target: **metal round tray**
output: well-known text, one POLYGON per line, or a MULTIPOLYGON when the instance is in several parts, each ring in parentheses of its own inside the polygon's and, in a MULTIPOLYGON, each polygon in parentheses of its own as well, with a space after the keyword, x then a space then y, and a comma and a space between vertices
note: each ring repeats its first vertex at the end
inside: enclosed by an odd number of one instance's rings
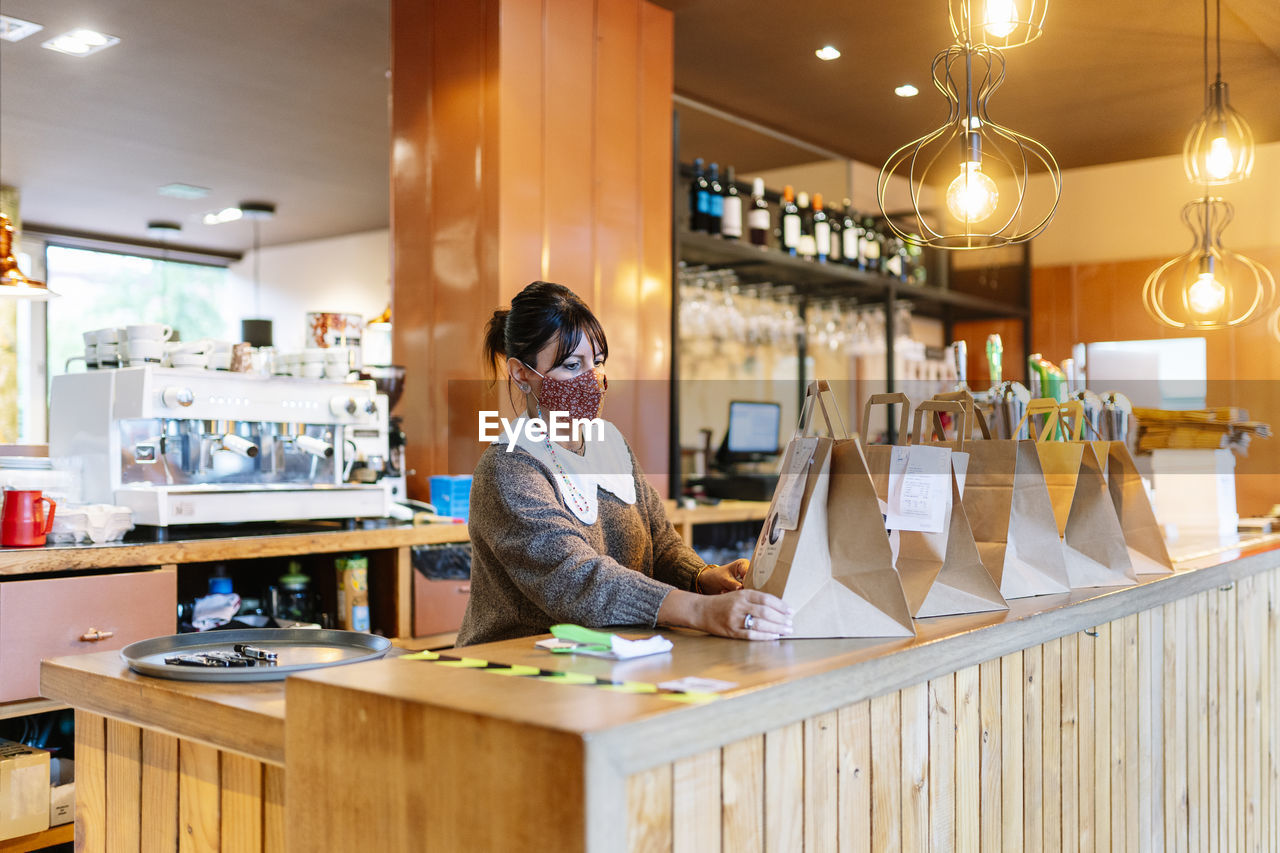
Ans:
POLYGON ((391 644, 386 638, 360 632, 326 629, 290 628, 260 628, 177 634, 135 642, 123 648, 119 654, 132 670, 144 675, 185 681, 238 682, 283 680, 290 674, 312 669, 367 661, 384 657, 391 644), (169 665, 164 662, 165 657, 173 654, 215 651, 232 651, 235 643, 248 643, 278 652, 278 665, 272 666, 209 668, 169 665))

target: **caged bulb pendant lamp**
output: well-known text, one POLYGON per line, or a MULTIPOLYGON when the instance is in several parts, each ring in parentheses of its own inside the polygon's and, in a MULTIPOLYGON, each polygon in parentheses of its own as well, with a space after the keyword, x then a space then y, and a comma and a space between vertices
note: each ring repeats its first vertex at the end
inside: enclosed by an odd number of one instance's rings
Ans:
POLYGON ((1240 182, 1249 176, 1253 167, 1255 149, 1252 131, 1242 116, 1230 106, 1227 84, 1221 78, 1220 0, 1216 4, 1215 47, 1217 68, 1215 80, 1211 85, 1208 81, 1208 0, 1204 0, 1204 52, 1205 109, 1190 131, 1184 143, 1183 160, 1188 181, 1197 185, 1224 185, 1240 182))
POLYGON ((1268 269, 1250 258, 1223 248, 1220 235, 1233 218, 1233 207, 1223 199, 1207 196, 1184 205, 1182 218, 1194 235, 1193 248, 1157 268, 1146 280, 1143 291, 1144 306, 1153 318, 1171 327, 1181 329, 1212 330, 1244 325, 1260 318, 1273 307, 1276 293, 1275 280, 1268 269))
POLYGON ((1023 242, 1039 234, 1051 221, 1061 194, 1061 172, 1051 152, 1041 143, 991 120, 986 105, 1005 78, 1005 61, 1001 51, 983 44, 961 43, 936 54, 932 71, 935 85, 948 100, 949 112, 945 125, 895 151, 881 169, 877 183, 877 198, 890 230, 909 244, 949 250, 983 249, 1023 242), (907 226, 899 225, 885 202, 896 186, 895 177, 908 184, 912 209, 903 216, 913 221, 907 226), (1029 179, 1034 171, 1045 170, 1050 180, 1033 187, 1029 179), (936 210, 928 199, 940 190, 945 203, 936 210))
POLYGON ((950 26, 958 44, 983 44, 1005 50, 1028 44, 1043 35, 1043 24, 1049 0, 949 0, 950 26))

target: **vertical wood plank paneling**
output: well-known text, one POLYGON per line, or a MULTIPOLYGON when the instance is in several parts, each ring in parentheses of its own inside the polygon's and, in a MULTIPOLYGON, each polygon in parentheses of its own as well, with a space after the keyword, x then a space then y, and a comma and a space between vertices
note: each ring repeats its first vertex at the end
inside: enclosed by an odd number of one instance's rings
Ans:
POLYGON ((699 853, 703 851, 720 849, 721 843, 721 821, 718 807, 721 802, 721 751, 715 748, 673 763, 673 841, 672 850, 676 853, 699 853))
POLYGON ((1138 715, 1140 686, 1138 668, 1138 618, 1136 614, 1124 618, 1124 741, 1123 745, 1124 755, 1125 825, 1124 850, 1138 850, 1141 843, 1140 822, 1140 806, 1141 800, 1139 752, 1140 748, 1138 715))
POLYGON ((74 831, 77 853, 105 853, 106 847, 107 786, 106 782, 107 760, 106 721, 102 716, 77 709, 74 713, 76 748, 76 777, 74 831))
POLYGON ((1042 693, 1042 646, 1036 646, 1023 651, 1023 713, 1022 717, 1023 739, 1023 836, 1027 846, 1031 848, 1043 843, 1043 770, 1042 729, 1043 706, 1042 693))
POLYGON ((1187 678, 1189 669, 1187 629, 1188 625, 1185 599, 1173 603, 1174 618, 1173 691, 1169 698, 1174 708, 1171 747, 1167 753, 1166 760, 1173 759, 1166 767, 1166 781, 1172 784, 1174 819, 1174 830, 1170 836, 1175 842, 1174 849, 1180 852, 1188 849, 1190 825, 1189 820, 1188 787, 1188 727, 1186 698, 1188 690, 1187 678))
POLYGON ((872 787, 871 783, 872 769, 870 701, 864 701, 838 710, 838 746, 839 752, 838 775, 838 846, 841 853, 872 853, 871 841, 872 787))
POLYGON ((285 847, 285 777, 284 768, 272 765, 264 765, 263 781, 264 800, 263 807, 263 853, 284 853, 285 847))
POLYGON ((1186 635, 1186 691, 1178 696, 1176 700, 1186 705, 1187 730, 1186 734, 1187 750, 1186 780, 1187 798, 1188 845, 1191 850, 1201 849, 1201 805, 1199 799, 1201 773, 1200 756, 1198 745, 1203 724, 1199 711, 1199 693, 1198 686, 1201 680, 1198 634, 1199 627, 1196 597, 1185 600, 1186 612, 1183 628, 1186 635))
POLYGON ((1152 611, 1148 610, 1138 614, 1138 649, 1137 653, 1138 673, 1134 680, 1137 691, 1138 713, 1137 717, 1138 727, 1138 796, 1136 805, 1138 817, 1138 849, 1144 852, 1157 849, 1155 835, 1152 830, 1152 818, 1156 816, 1155 801, 1153 794, 1153 769, 1152 764, 1156 751, 1156 728, 1152 721, 1152 707, 1159 708, 1158 704, 1152 702, 1152 664, 1157 661, 1153 658, 1152 635, 1152 611))
POLYGON ((804 807, 805 851, 835 851, 837 847, 838 813, 838 762, 837 749, 838 741, 837 714, 830 712, 806 720, 804 724, 804 807))
POLYGON ((1272 843, 1272 828, 1273 814, 1271 810, 1272 752, 1271 658, 1275 650, 1271 643, 1271 582, 1274 572, 1256 576, 1260 613, 1260 622, 1258 635, 1260 679, 1259 691, 1260 713, 1260 748, 1259 753, 1261 761, 1260 812, 1260 844, 1263 849, 1275 849, 1272 843))
POLYGON ((760 735, 726 745, 722 751, 722 765, 721 788, 723 800, 722 815, 722 849, 756 853, 763 851, 764 823, 764 736, 760 735))
POLYGON ((1041 682, 1042 733, 1041 738, 1041 760, 1042 778, 1041 791, 1042 849, 1046 851, 1062 851, 1062 763, 1061 750, 1062 727, 1061 723, 1062 697, 1061 640, 1055 639, 1042 645, 1041 682))
POLYGON ((220 754, 215 748, 183 740, 179 744, 179 850, 183 853, 201 853, 221 850, 219 778, 220 754))
POLYGON ((1247 610, 1244 636, 1246 640, 1245 652, 1242 656, 1244 665, 1244 681, 1242 687, 1242 697, 1245 704, 1245 739, 1244 744, 1245 766, 1245 824, 1244 845, 1247 850, 1262 850, 1260 800, 1262 780, 1261 767, 1260 697, 1261 683, 1260 653, 1263 602, 1257 594, 1257 576, 1243 579, 1237 587, 1243 587, 1242 600, 1247 610))
POLYGON ((929 697, 927 683, 900 690, 901 720, 902 847, 907 850, 927 850, 929 842, 929 804, 930 798, 928 760, 929 738, 929 697))
POLYGON ((1078 738, 1079 642, 1075 634, 1061 638, 1061 721, 1060 753, 1061 757, 1061 814, 1062 850, 1079 851, 1079 747, 1078 738))
POLYGON ((629 776, 627 783, 628 821, 627 831, 628 849, 631 853, 669 853, 673 846, 673 806, 672 802, 673 784, 673 765, 667 764, 629 776))
POLYGON ((1111 825, 1111 845, 1113 850, 1125 849, 1126 837, 1127 792, 1126 787, 1126 727, 1125 711, 1127 688, 1125 677, 1126 620, 1116 620, 1110 624, 1111 634, 1111 692, 1109 704, 1111 736, 1110 779, 1111 825))
POLYGON ((1221 812, 1223 797, 1220 785, 1226 786, 1223 771, 1223 759, 1220 747, 1225 728, 1222 718, 1221 685, 1221 659, 1222 651, 1220 641, 1222 634, 1221 620, 1225 616, 1220 612, 1221 592, 1215 589, 1208 592, 1206 609, 1207 623, 1207 667, 1208 713, 1205 723, 1208 730, 1208 775, 1209 797, 1206 805, 1210 840, 1213 849, 1225 850, 1226 839, 1221 812))
POLYGON ((142 735, 141 800, 144 806, 141 810, 141 848, 144 853, 170 853, 177 848, 178 830, 178 738, 144 728, 142 735))
MULTIPOLYGON (((957 761, 956 746, 956 676, 952 674, 930 681, 928 685, 929 700, 928 775, 930 825, 927 849, 934 851, 952 851, 956 849, 955 826, 957 809, 956 796, 960 787, 957 783, 957 771, 964 766, 957 761)), ((977 768, 976 762, 969 767, 977 768)))
POLYGON ((1158 608, 1163 623, 1162 680, 1166 691, 1162 698, 1163 743, 1161 751, 1164 756, 1164 772, 1162 782, 1162 798, 1163 834, 1166 840, 1166 849, 1175 849, 1179 828, 1177 823, 1179 775, 1174 751, 1177 731, 1177 715, 1176 702, 1170 700, 1171 696, 1176 695, 1177 681, 1176 640, 1178 632, 1175 606, 1171 603, 1158 608))
POLYGON ((1236 807, 1241 802, 1243 762, 1241 736, 1242 728, 1240 715, 1243 707, 1240 697, 1240 654, 1239 635, 1241 615, 1239 605, 1240 597, 1239 588, 1234 585, 1229 585, 1226 597, 1228 611, 1225 671, 1228 683, 1224 695, 1226 720, 1228 736, 1228 800, 1232 804, 1228 819, 1228 851, 1238 851, 1243 841, 1242 824, 1242 810, 1236 807))
MULTIPOLYGON (((981 776, 983 745, 983 733, 981 709, 981 675, 979 666, 970 666, 955 673, 955 693, 954 808, 954 849, 959 853, 969 853, 980 849, 980 815, 982 795, 985 783, 981 776)), ((938 802, 937 794, 930 802, 938 802)))
POLYGON ((1111 788, 1110 784, 1111 722, 1110 706, 1111 688, 1111 624, 1103 624, 1095 627, 1097 635, 1094 642, 1094 691, 1095 695, 1093 772, 1094 820, 1094 843, 1097 850, 1109 850, 1111 842, 1111 788))
POLYGON ((1002 831, 1003 815, 1002 748, 1002 659, 994 659, 979 665, 980 692, 981 754, 980 781, 980 842, 983 853, 994 853, 1003 849, 1002 831))
POLYGON ((107 853, 138 853, 141 848, 141 728, 109 717, 106 721, 106 798, 107 832, 106 845, 107 853))
MULTIPOLYGON (((899 692, 870 699, 872 758, 872 809, 871 813, 872 847, 874 851, 900 849, 902 845, 902 783, 903 775, 902 758, 901 705, 899 692)), ((780 851, 797 849, 793 847, 778 847, 780 851)))
POLYGON ((1079 819, 1078 843, 1080 851, 1094 851, 1096 842, 1095 799, 1093 782, 1095 774, 1094 762, 1096 701, 1095 694, 1095 662, 1097 638, 1092 635, 1097 631, 1087 633, 1082 631, 1076 634, 1078 657, 1078 723, 1077 808, 1079 819))
POLYGON ((1201 850, 1211 849, 1209 810, 1209 701, 1208 694, 1210 662, 1208 656, 1208 636, 1212 628, 1208 620, 1208 605, 1209 593, 1201 593, 1195 597, 1196 620, 1194 634, 1196 649, 1196 679, 1193 694, 1195 698, 1195 716, 1188 719, 1192 721, 1196 754, 1196 769, 1194 799, 1196 805, 1198 830, 1191 840, 1201 850))
POLYGON ((1002 850, 1011 852, 1024 850, 1023 815, 1024 792, 1023 787, 1024 761, 1023 750, 1023 653, 1012 653, 1001 658, 1001 712, 1002 778, 1001 836, 1002 850))
POLYGON ((245 757, 224 752, 221 757, 221 800, 220 804, 221 840, 224 849, 247 853, 262 853, 263 812, 263 767, 261 763, 245 757))
POLYGON ((1151 765, 1152 849, 1159 851, 1166 848, 1164 808, 1164 768, 1167 733, 1164 724, 1164 707, 1168 704, 1165 699, 1164 662, 1164 608, 1157 607, 1150 611, 1151 647, 1150 672, 1151 738, 1152 760, 1151 765))
MULTIPOLYGON (((803 848, 804 837, 803 816, 803 725, 798 723, 768 732, 765 736, 765 853, 782 853, 803 848)), ((897 746, 896 729, 891 742, 896 753, 897 746)), ((873 745, 879 735, 873 731, 873 745)), ((894 720, 898 719, 895 706, 894 720)), ((895 701, 897 694, 890 694, 895 701)))
POLYGON ((1280 698, 1280 676, 1277 672, 1277 665, 1280 659, 1277 647, 1280 637, 1277 615, 1277 584, 1280 573, 1272 571, 1266 575, 1267 597, 1267 630, 1265 671, 1266 675, 1268 706, 1263 718, 1268 722, 1267 775, 1267 802, 1264 809, 1268 822, 1268 833, 1264 840, 1267 848, 1273 850, 1280 849, 1280 754, 1280 698))
POLYGON ((557 191, 554 186, 548 186, 544 172, 545 141, 542 128, 546 111, 545 44, 542 37, 544 6, 540 3, 507 3, 503 6, 501 26, 511 32, 526 34, 523 38, 500 39, 499 68, 523 68, 521 73, 500 73, 498 84, 502 112, 500 126, 499 184, 502 200, 495 212, 500 236, 497 295, 507 299, 531 280, 544 279, 549 275, 544 254, 546 193, 557 191))

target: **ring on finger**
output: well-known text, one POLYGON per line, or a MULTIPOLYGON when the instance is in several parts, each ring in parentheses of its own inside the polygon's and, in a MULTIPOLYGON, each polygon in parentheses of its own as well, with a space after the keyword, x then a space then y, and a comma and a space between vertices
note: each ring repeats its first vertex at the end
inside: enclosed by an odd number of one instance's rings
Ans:
POLYGON ((743 625, 744 630, 751 631, 755 620, 753 614, 748 613, 745 617, 743 625))

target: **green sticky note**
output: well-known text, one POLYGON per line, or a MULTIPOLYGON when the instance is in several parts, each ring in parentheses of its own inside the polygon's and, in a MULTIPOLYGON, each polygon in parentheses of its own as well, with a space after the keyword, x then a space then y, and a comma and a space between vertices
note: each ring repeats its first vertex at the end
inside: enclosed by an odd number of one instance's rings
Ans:
POLYGON ((419 652, 403 655, 398 659, 405 660, 420 660, 433 661, 439 659, 439 654, 431 651, 421 651, 419 652))
POLYGON ((488 662, 484 660, 473 658, 464 658, 454 661, 440 661, 441 665, 456 668, 483 668, 487 666, 488 662))
POLYGON ((602 688, 609 691, 632 694, 650 694, 657 693, 658 689, 656 685, 648 683, 627 681, 621 684, 607 685, 602 688))
POLYGON ((551 626, 550 631, 557 639, 589 645, 599 645, 611 649, 613 634, 595 631, 575 624, 560 624, 551 626))
POLYGON ((514 665, 504 668, 495 668, 487 670, 489 673, 507 676, 527 676, 536 675, 540 672, 540 668, 524 665, 514 665))
POLYGON ((540 680, 549 682, 567 684, 595 684, 597 680, 594 676, 579 673, 567 672, 562 672, 554 675, 542 677, 540 680))

